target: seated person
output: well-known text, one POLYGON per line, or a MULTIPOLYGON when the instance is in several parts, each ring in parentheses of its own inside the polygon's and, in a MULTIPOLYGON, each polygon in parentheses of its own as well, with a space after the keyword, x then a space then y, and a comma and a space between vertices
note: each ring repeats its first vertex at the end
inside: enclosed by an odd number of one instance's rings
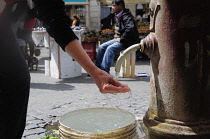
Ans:
POLYGON ((115 34, 114 39, 100 45, 97 53, 95 65, 108 73, 110 72, 110 68, 113 61, 114 61, 115 55, 118 55, 120 52, 121 51, 127 48, 132 45, 140 42, 139 37, 138 30, 134 18, 129 9, 125 9, 125 5, 124 0, 113 0, 112 4, 115 15, 116 22, 115 23, 115 34))

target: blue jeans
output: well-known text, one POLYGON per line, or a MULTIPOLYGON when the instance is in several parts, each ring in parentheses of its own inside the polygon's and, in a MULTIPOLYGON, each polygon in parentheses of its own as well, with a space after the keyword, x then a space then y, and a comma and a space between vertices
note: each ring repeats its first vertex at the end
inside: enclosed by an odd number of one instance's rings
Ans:
POLYGON ((107 72, 108 73, 110 72, 110 68, 112 64, 113 60, 114 62, 115 55, 119 54, 122 50, 124 50, 123 44, 119 42, 113 41, 115 40, 111 40, 107 42, 106 42, 99 46, 99 47, 96 58, 96 63, 95 63, 97 67, 107 72))

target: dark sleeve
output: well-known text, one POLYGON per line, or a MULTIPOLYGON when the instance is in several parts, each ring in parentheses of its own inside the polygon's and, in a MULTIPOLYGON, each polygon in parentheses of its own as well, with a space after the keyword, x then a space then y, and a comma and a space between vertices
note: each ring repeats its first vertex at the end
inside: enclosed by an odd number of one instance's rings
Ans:
POLYGON ((123 21, 123 28, 124 29, 120 30, 121 34, 120 42, 123 43, 124 43, 131 38, 133 38, 133 36, 135 31, 133 30, 137 29, 135 27, 134 19, 132 15, 127 15, 122 19, 123 21))
POLYGON ((45 28, 46 26, 47 31, 51 37, 53 37, 57 43, 61 46, 61 47, 65 52, 65 46, 70 42, 78 38, 74 33, 71 28, 71 24, 72 22, 70 18, 66 15, 65 10, 65 6, 63 0, 34 0, 35 8, 37 10, 38 18, 39 19, 42 21, 43 21, 45 28))

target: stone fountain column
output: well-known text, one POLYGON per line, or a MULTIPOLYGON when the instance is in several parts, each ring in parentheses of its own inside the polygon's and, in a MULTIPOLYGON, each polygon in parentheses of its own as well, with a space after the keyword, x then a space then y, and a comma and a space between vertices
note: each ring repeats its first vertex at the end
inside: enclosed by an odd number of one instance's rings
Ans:
POLYGON ((209 0, 151 0, 150 5, 151 22, 150 28, 153 33, 144 39, 145 48, 143 51, 151 58, 151 93, 149 109, 148 110, 144 117, 144 123, 147 129, 149 138, 154 139, 188 138, 191 139, 210 139, 210 27, 210 19, 210 4, 209 0))

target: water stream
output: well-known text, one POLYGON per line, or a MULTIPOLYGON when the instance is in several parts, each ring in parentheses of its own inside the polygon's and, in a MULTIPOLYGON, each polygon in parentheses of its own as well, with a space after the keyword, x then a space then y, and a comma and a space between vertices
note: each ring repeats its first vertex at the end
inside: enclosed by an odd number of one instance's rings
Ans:
POLYGON ((115 79, 118 80, 119 76, 119 72, 116 72, 115 75, 115 79))
MULTIPOLYGON (((128 99, 132 97, 132 93, 130 92, 126 92, 128 93, 121 93, 107 94, 109 93, 105 94, 108 101, 111 106, 111 107, 115 108, 119 108, 121 106, 121 102, 125 100, 123 99, 128 99)), ((117 81, 119 77, 119 72, 116 72, 115 75, 114 79, 115 78, 117 81)))
MULTIPOLYGON (((115 110, 120 111, 119 107, 120 107, 124 100, 124 99, 128 99, 132 97, 132 96, 131 92, 126 92, 128 93, 120 93, 108 94, 110 93, 105 94, 106 98, 108 102, 111 107, 117 109, 115 110)), ((119 126, 119 121, 120 123, 119 119, 121 119, 121 116, 119 112, 114 122, 114 125, 119 128, 122 126, 119 126)), ((119 77, 119 72, 116 72, 115 75, 114 79, 115 78, 117 81, 119 77)), ((123 122, 122 120, 121 122, 123 122)))

